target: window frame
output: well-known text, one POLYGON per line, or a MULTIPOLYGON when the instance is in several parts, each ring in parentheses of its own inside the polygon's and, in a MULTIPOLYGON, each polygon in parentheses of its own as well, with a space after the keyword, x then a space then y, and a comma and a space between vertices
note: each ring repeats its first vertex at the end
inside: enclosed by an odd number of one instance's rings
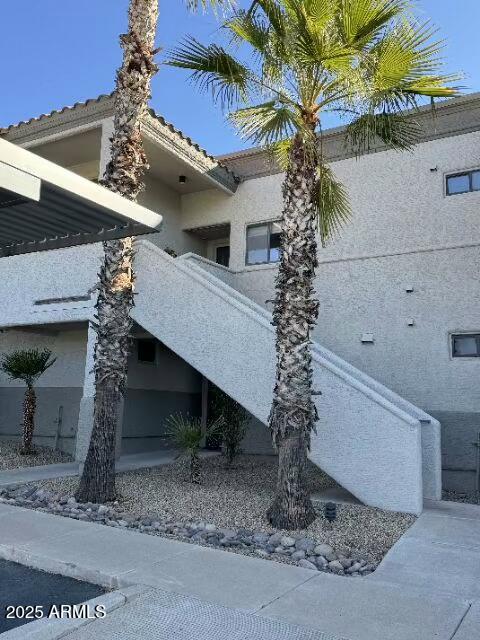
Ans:
POLYGON ((272 250, 271 243, 271 237, 272 235, 271 230, 274 224, 281 226, 281 219, 270 220, 261 222, 257 222, 249 224, 246 224, 245 231, 245 266, 250 267, 265 265, 278 265, 280 259, 274 261, 270 260, 271 250, 272 250), (268 260, 260 262, 252 262, 254 263, 248 261, 249 250, 248 245, 248 230, 252 228, 258 227, 262 227, 267 225, 268 245, 267 249, 268 253, 268 260))
POLYGON ((475 168, 473 169, 465 170, 450 174, 445 174, 445 193, 447 197, 460 195, 464 195, 468 193, 473 193, 480 192, 480 189, 473 189, 473 173, 480 173, 480 168, 475 168), (469 188, 467 191, 463 191, 452 193, 449 192, 449 179, 461 177, 464 176, 468 176, 469 184, 469 188))
POLYGON ((459 332, 451 333, 450 335, 451 355, 452 359, 475 359, 480 358, 480 331, 471 331, 469 332, 459 332), (463 355, 455 353, 455 340, 459 338, 475 338, 476 342, 477 350, 477 355, 467 354, 463 355))
POLYGON ((136 347, 136 360, 138 364, 149 366, 156 366, 157 364, 158 355, 157 342, 155 338, 149 338, 146 337, 142 338, 137 338, 136 343, 137 343, 136 347), (148 342, 153 342, 154 350, 154 357, 153 361, 147 360, 140 360, 139 348, 140 342, 148 342))

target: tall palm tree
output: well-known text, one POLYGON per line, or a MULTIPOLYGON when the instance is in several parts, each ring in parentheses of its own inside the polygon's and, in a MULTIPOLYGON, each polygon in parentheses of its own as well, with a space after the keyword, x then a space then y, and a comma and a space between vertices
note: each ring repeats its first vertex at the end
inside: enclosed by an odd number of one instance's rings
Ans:
POLYGON ((34 455, 35 451, 32 446, 35 422, 36 402, 36 394, 34 386, 39 377, 45 373, 55 362, 56 358, 52 357, 52 352, 48 349, 40 350, 35 348, 26 350, 18 350, 8 354, 4 354, 0 361, 0 368, 10 379, 23 381, 26 385, 23 408, 23 438, 22 447, 19 452, 23 455, 34 455))
POLYGON ((255 0, 248 11, 237 11, 224 25, 232 44, 227 48, 216 43, 205 45, 190 37, 171 53, 168 64, 193 71, 192 78, 228 109, 230 119, 244 137, 272 149, 284 168, 281 256, 276 283, 273 323, 276 328, 276 378, 269 424, 279 456, 276 496, 268 512, 270 523, 281 528, 302 528, 315 519, 314 510, 304 484, 304 474, 310 440, 317 416, 312 385, 311 333, 318 316, 318 302, 315 297, 314 278, 317 265, 317 231, 322 244, 349 219, 349 205, 345 189, 336 179, 323 153, 321 142, 322 116, 334 110, 348 121, 348 140, 359 153, 368 149, 371 143, 379 138, 392 148, 409 149, 415 141, 419 127, 403 113, 406 108, 415 107, 420 96, 447 97, 457 93, 450 85, 454 78, 442 73, 440 56, 442 44, 433 40, 430 24, 419 24, 413 19, 408 0, 255 0))
MULTIPOLYGON (((127 377, 127 367, 132 321, 130 313, 134 304, 133 237, 104 242, 104 258, 99 275, 95 328, 97 333, 94 361, 95 391, 93 428, 87 455, 76 497, 80 502, 104 502, 115 498, 115 446, 118 417, 127 377)), ((141 136, 141 125, 148 108, 151 81, 158 69, 154 61, 156 53, 155 42, 159 10, 159 0, 129 0, 128 33, 121 36, 120 40, 123 51, 123 63, 117 73, 115 97, 114 130, 111 142, 111 157, 101 183, 107 188, 135 202, 144 187, 144 175, 149 168, 141 136)), ((208 0, 187 0, 188 7, 195 9, 200 5, 206 8, 208 0)), ((227 0, 210 0, 213 7, 225 4, 227 0)))

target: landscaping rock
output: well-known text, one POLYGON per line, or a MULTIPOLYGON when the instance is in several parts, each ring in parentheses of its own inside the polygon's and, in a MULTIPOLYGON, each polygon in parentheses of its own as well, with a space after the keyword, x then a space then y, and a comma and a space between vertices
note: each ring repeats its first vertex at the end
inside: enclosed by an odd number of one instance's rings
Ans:
POLYGON ((291 547, 295 545, 296 543, 296 539, 292 537, 289 536, 285 536, 281 538, 280 543, 282 546, 287 547, 291 547))
POLYGON ((264 533, 256 533, 253 537, 253 542, 257 544, 262 546, 266 544, 269 539, 269 535, 264 533))
POLYGON ((330 545, 326 544, 318 544, 320 545, 316 545, 314 549, 314 553, 319 556, 325 556, 325 558, 327 554, 331 554, 335 552, 334 551, 333 549, 330 545))
POLYGON ((351 574, 355 573, 359 571, 361 567, 361 565, 359 562, 355 562, 347 569, 346 573, 351 574))
POLYGON ((317 568, 316 565, 309 561, 305 559, 301 559, 298 563, 300 567, 307 569, 315 570, 316 572, 317 568))
POLYGON ((281 541, 283 537, 284 536, 280 533, 274 533, 274 534, 270 536, 268 540, 268 544, 272 546, 277 546, 281 541))
POLYGON ((308 553, 312 552, 316 546, 316 542, 313 540, 309 538, 300 538, 295 541, 295 546, 297 550, 302 550, 308 553))
POLYGON ((343 568, 346 569, 350 568, 353 562, 352 559, 347 558, 343 557, 339 557, 338 561, 339 561, 343 568))
POLYGON ((338 556, 330 544, 319 544, 312 538, 295 536, 276 531, 270 534, 241 527, 237 529, 219 528, 214 524, 201 521, 175 521, 157 516, 137 516, 123 510, 118 501, 107 505, 88 503, 83 504, 77 503, 74 497, 34 486, 20 486, 0 489, 0 502, 25 506, 41 511, 85 521, 97 522, 108 526, 133 530, 148 535, 169 535, 194 543, 246 552, 262 558, 268 558, 295 564, 306 569, 326 571, 350 577, 359 577, 368 575, 375 570, 375 565, 364 560, 348 557, 349 552, 345 546, 338 556))
POLYGON ((335 573, 339 573, 344 571, 344 567, 342 565, 339 560, 335 560, 328 563, 328 566, 331 571, 335 573))

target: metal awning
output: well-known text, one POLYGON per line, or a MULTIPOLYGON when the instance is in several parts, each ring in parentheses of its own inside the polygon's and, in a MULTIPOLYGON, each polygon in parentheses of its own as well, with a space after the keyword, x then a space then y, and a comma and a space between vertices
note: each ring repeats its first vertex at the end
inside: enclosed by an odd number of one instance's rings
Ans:
POLYGON ((84 244, 130 236, 152 233, 159 230, 162 222, 162 216, 34 154, 0 138, 0 257, 84 244))

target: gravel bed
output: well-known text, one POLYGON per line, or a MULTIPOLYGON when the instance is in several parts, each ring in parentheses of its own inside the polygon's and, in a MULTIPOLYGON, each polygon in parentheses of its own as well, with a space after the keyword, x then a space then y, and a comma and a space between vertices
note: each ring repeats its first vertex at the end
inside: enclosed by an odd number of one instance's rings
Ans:
MULTIPOLYGON (((305 530, 284 532, 272 529, 264 515, 273 495, 276 475, 276 461, 274 457, 242 456, 232 469, 226 469, 224 459, 217 457, 202 460, 202 484, 193 485, 187 481, 187 471, 184 464, 179 462, 161 467, 120 474, 117 478, 119 500, 109 505, 77 504, 72 496, 78 482, 77 478, 65 478, 0 490, 0 501, 38 509, 73 518, 98 522, 111 526, 127 528, 150 534, 172 537, 186 541, 278 561, 296 564, 305 568, 330 572, 349 577, 360 577, 371 573, 388 550, 415 520, 413 516, 388 512, 359 505, 337 505, 337 520, 332 524, 328 523, 320 509, 317 519, 305 530)), ((311 464, 308 470, 309 491, 318 491, 335 483, 311 464)))
POLYGON ((68 462, 72 461, 71 456, 67 454, 47 447, 35 445, 35 455, 20 455, 19 450, 21 443, 18 441, 0 440, 0 470, 10 470, 25 467, 40 466, 58 463, 68 462))
POLYGON ((478 493, 474 491, 469 492, 465 492, 451 491, 444 490, 442 496, 443 500, 464 503, 473 504, 477 505, 480 504, 480 497, 478 493))

